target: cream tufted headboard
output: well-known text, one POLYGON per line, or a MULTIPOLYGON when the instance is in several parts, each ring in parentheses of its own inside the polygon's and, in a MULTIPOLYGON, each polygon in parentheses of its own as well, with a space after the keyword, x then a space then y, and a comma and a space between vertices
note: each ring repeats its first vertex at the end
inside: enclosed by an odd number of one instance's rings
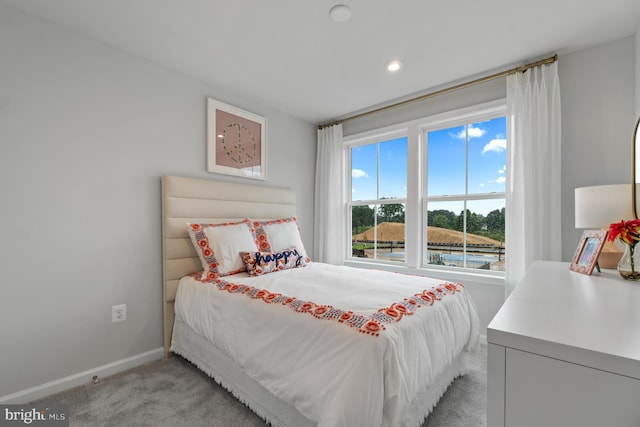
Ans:
POLYGON ((246 219, 272 219, 293 216, 296 211, 295 193, 291 190, 271 187, 173 176, 162 176, 162 224, 164 348, 166 357, 169 353, 174 317, 174 301, 179 279, 185 275, 202 270, 199 258, 192 245, 186 229, 186 222, 217 223, 246 219))

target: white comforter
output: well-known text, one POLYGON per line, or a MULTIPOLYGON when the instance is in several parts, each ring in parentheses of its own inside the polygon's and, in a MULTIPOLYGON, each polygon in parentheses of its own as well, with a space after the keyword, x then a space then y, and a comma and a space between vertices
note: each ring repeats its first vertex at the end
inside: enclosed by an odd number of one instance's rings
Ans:
POLYGON ((474 351, 478 341, 478 321, 473 301, 461 285, 444 287, 441 280, 317 263, 305 267, 258 276, 236 275, 225 278, 227 282, 252 286, 254 290, 199 282, 191 277, 181 278, 175 304, 176 316, 234 360, 250 376, 271 392, 322 427, 387 426, 415 425, 415 420, 407 411, 417 395, 463 351, 474 351), (351 326, 327 315, 332 307, 334 315, 361 319, 359 325, 351 326), (402 315, 402 307, 389 311, 396 319, 378 312, 402 302, 412 313, 402 315), (256 295, 257 289, 269 291, 256 295), (310 302, 304 308, 299 302, 310 302), (434 294, 422 294, 431 289, 434 294))

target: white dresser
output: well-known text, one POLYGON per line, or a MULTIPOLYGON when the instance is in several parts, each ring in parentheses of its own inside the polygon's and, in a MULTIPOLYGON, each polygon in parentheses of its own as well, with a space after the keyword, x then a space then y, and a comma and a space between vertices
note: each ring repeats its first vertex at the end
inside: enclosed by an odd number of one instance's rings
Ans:
POLYGON ((621 279, 616 270, 607 270, 588 276, 570 271, 568 263, 538 261, 531 266, 523 279, 488 326, 488 372, 487 427, 640 427, 640 282, 628 282, 621 279))

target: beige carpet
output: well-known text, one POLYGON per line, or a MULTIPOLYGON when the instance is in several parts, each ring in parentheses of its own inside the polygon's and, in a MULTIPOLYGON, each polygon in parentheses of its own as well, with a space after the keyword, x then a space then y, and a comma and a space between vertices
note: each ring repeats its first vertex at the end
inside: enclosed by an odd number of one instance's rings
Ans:
MULTIPOLYGON (((161 427, 166 426, 259 427, 267 425, 228 392, 186 360, 175 356, 147 364, 123 373, 102 379, 95 384, 89 384, 31 403, 50 405, 56 404, 69 405, 70 426, 148 426, 161 427)), ((486 345, 483 345, 474 362, 472 372, 455 380, 422 427, 481 427, 486 425, 486 345)))

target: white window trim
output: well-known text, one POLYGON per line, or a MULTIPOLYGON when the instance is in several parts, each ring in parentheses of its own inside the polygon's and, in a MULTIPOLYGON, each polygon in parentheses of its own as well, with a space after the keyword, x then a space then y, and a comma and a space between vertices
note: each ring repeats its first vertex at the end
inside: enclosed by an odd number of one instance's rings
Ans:
POLYGON ((485 271, 478 273, 471 269, 464 270, 444 269, 438 269, 419 267, 409 267, 399 263, 391 264, 387 262, 372 260, 363 261, 361 258, 350 258, 345 260, 344 265, 357 268, 375 268, 381 270, 427 277, 436 277, 443 280, 463 283, 467 282, 471 283, 487 285, 504 286, 504 275, 500 272, 489 272, 485 271))
MULTIPOLYGON (((468 124, 471 122, 478 122, 502 116, 506 116, 506 99, 501 100, 444 113, 430 117, 423 121, 419 129, 421 137, 430 132, 468 124)), ((496 199, 505 197, 505 193, 500 193, 500 196, 491 193, 458 195, 452 196, 437 196, 427 197, 426 191, 422 190, 420 194, 422 219, 426 213, 428 201, 447 200, 458 200, 462 201, 496 199)), ((422 245, 420 246, 420 268, 428 269, 439 272, 466 272, 474 270, 463 268, 454 268, 429 264, 427 262, 427 255, 422 245)), ((495 275, 499 277, 504 277, 504 272, 481 272, 480 275, 495 275)), ((426 168, 421 169, 420 182, 426 182, 426 168)), ((422 159, 425 165, 427 161, 427 154, 424 150, 422 159)), ((419 228, 424 237, 423 226, 419 228)), ((424 141, 421 141, 421 147, 424 147, 424 141)), ((424 240, 425 239, 421 239, 421 244, 424 240)))
MULTIPOLYGON (((351 149, 361 146, 382 143, 390 140, 402 138, 408 138, 407 129, 403 127, 396 128, 395 126, 387 131, 366 133, 366 135, 359 134, 360 137, 350 140, 344 139, 345 159, 345 165, 346 171, 344 176, 349 178, 345 180, 345 189, 344 194, 349 196, 353 187, 353 182, 352 171, 350 170, 352 161, 351 154, 351 149)), ((406 224, 407 198, 395 198, 393 199, 377 199, 353 201, 349 200, 344 200, 346 224, 346 230, 352 230, 352 216, 349 208, 355 206, 362 206, 388 204, 405 204, 405 222, 406 224)), ((355 259, 352 255, 352 245, 350 233, 345 233, 346 259, 355 259)), ((387 263, 387 261, 375 259, 370 260, 371 263, 387 263)), ((406 261, 401 263, 395 262, 394 264, 406 265, 406 261)), ((406 247, 406 236, 405 238, 405 249, 406 247)), ((409 176, 409 170, 406 175, 409 176)), ((374 251, 377 251, 377 246, 374 251)))
MULTIPOLYGON (((420 275, 436 275, 444 280, 472 280, 476 283, 504 286, 504 272, 487 271, 477 272, 471 269, 454 269, 447 267, 425 264, 422 245, 425 231, 421 225, 426 203, 426 195, 423 191, 422 184, 425 180, 425 169, 420 167, 424 154, 423 136, 427 130, 432 131, 458 125, 462 121, 470 120, 476 122, 506 115, 506 99, 501 99, 409 121, 344 137, 344 147, 346 155, 345 168, 345 176, 351 178, 351 149, 355 147, 399 137, 408 137, 407 196, 401 203, 405 203, 405 262, 389 262, 381 260, 365 260, 353 257, 349 248, 344 264, 355 267, 366 268, 374 267, 384 270, 420 275)), ((350 200, 344 200, 345 214, 348 224, 347 230, 351 230, 350 200)), ((350 233, 345 233, 345 246, 351 248, 350 233)), ((345 180, 345 185, 351 189, 350 181, 345 180)), ((351 197, 350 191, 345 191, 345 197, 351 197)))

